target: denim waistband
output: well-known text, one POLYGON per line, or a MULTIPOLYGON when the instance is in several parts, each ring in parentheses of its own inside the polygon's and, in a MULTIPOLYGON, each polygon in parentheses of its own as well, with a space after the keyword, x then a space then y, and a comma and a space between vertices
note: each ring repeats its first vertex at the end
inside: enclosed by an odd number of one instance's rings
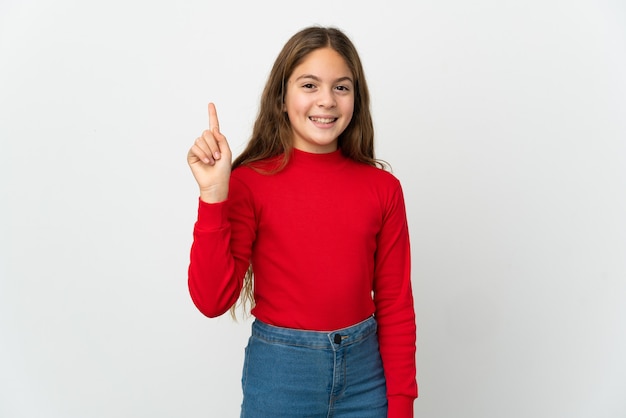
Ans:
POLYGON ((348 346, 358 342, 375 333, 377 329, 377 323, 373 316, 355 325, 332 331, 311 331, 279 327, 267 324, 257 319, 252 323, 252 336, 262 339, 268 342, 289 345, 319 349, 330 349, 334 350, 339 347, 348 346))

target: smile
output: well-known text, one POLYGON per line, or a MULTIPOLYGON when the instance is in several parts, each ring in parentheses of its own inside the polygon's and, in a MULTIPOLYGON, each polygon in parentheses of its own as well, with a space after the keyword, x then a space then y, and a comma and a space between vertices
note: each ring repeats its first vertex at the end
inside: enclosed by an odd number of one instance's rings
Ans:
POLYGON ((314 117, 310 117, 309 119, 314 122, 321 123, 331 123, 336 121, 338 119, 336 118, 324 118, 314 117))

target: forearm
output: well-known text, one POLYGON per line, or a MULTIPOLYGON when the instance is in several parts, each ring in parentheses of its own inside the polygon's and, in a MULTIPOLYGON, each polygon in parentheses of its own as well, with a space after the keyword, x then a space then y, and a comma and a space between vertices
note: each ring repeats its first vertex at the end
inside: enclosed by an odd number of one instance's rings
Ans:
POLYGON ((194 227, 194 239, 191 250, 188 274, 188 284, 191 297, 197 308, 206 316, 215 317, 224 313, 235 303, 240 293, 244 276, 247 266, 244 261, 239 261, 233 256, 231 248, 231 227, 227 217, 227 206, 225 202, 213 205, 199 202, 198 219, 194 227))

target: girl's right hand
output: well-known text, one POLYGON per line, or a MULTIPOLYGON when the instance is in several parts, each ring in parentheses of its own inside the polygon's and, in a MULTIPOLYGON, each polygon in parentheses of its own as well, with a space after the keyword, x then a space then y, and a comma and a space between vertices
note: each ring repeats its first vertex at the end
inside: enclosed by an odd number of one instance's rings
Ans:
POLYGON ((187 156, 187 160, 193 175, 200 189, 200 198, 207 203, 216 203, 226 200, 228 196, 228 191, 232 162, 232 154, 225 136, 220 133, 216 109, 213 103, 209 103, 208 107, 209 119, 209 129, 204 131, 201 136, 196 139, 187 156))

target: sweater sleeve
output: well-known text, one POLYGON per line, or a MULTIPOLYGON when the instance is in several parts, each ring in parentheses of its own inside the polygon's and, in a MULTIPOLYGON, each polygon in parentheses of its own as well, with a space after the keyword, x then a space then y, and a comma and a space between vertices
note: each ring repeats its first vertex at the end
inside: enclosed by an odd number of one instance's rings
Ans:
POLYGON ((374 282, 374 297, 381 357, 387 382, 388 418, 413 418, 413 403, 417 395, 416 368, 415 356, 416 348, 416 326, 411 281, 411 265, 409 237, 404 199, 400 183, 386 204, 382 228, 378 236, 374 282))
POLYGON ((250 264, 251 249, 256 233, 254 212, 251 197, 247 188, 241 183, 231 177, 228 201, 210 204, 199 199, 198 216, 194 227, 188 274, 188 284, 190 295, 196 307, 207 317, 219 317, 234 305, 239 297, 243 284, 243 279, 250 264))

